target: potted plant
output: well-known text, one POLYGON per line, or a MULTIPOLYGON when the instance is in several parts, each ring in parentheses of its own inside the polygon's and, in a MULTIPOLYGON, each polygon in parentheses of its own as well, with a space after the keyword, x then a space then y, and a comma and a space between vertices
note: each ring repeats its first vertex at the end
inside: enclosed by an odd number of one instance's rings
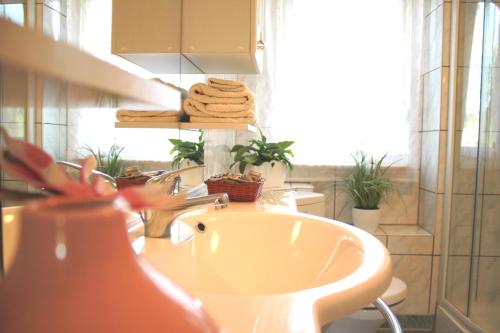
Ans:
POLYGON ((248 145, 234 145, 231 150, 234 154, 234 161, 231 165, 231 167, 237 164, 241 174, 253 170, 261 173, 266 180, 263 188, 279 188, 283 186, 286 176, 287 169, 291 170, 293 166, 289 158, 294 156, 290 147, 295 141, 269 142, 260 129, 260 139, 256 139, 250 140, 248 145))
MULTIPOLYGON (((177 169, 193 166, 203 166, 204 164, 204 145, 203 132, 201 132, 197 142, 185 141, 174 139, 169 139, 170 143, 172 143, 173 147, 170 151, 170 153, 173 157, 172 166, 177 169)), ((200 168, 184 172, 181 176, 181 180, 182 184, 188 187, 196 186, 202 183, 204 178, 204 170, 200 167, 200 168)))
POLYGON ((368 232, 373 232, 377 229, 381 214, 379 205, 381 201, 386 199, 393 190, 392 184, 389 178, 384 175, 391 165, 383 168, 382 164, 387 154, 376 160, 372 157, 368 158, 364 152, 359 152, 353 155, 355 165, 352 174, 345 179, 346 188, 353 201, 352 216, 354 225, 368 232))
POLYGON ((96 170, 100 171, 111 176, 115 178, 122 175, 124 170, 124 162, 120 156, 124 148, 115 144, 113 144, 107 152, 103 151, 99 148, 96 150, 89 146, 86 146, 85 149, 87 151, 96 159, 97 163, 96 170))

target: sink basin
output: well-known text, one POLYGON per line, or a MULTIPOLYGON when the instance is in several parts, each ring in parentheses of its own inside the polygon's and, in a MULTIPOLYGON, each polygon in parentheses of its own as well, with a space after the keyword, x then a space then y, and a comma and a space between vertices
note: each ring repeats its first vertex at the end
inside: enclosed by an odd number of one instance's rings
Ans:
MULTIPOLYGON (((305 214, 282 211, 252 211, 234 210, 230 208, 220 211, 195 210, 178 218, 172 226, 172 237, 160 239, 142 237, 142 224, 136 224, 128 230, 132 245, 137 253, 200 300, 217 323, 229 333, 268 332, 292 333, 321 332, 321 327, 372 302, 386 290, 391 280, 390 258, 384 246, 372 236, 358 229, 340 222, 305 214)), ((19 208, 3 208, 4 264, 8 271, 16 252, 19 230, 19 208)))
POLYGON ((372 236, 354 227, 331 220, 298 213, 242 211, 216 211, 201 213, 193 212, 179 217, 172 226, 172 237, 162 239, 144 238, 138 229, 132 243, 137 252, 154 266, 200 299, 217 322, 229 332, 321 332, 321 327, 374 301, 388 287, 391 277, 390 258, 384 246, 372 236))

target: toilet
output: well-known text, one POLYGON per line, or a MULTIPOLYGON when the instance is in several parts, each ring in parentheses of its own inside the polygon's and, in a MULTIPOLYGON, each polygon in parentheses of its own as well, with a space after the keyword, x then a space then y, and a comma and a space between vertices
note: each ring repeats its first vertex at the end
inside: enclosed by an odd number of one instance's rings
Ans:
MULTIPOLYGON (((328 325, 323 329, 323 333, 374 333, 385 321, 383 316, 373 304, 372 304, 348 316, 338 320, 328 325)), ((381 298, 391 309, 394 314, 398 313, 407 294, 407 286, 403 281, 393 276, 390 286, 384 293, 381 298)))
POLYGON ((325 217, 325 199, 323 194, 319 193, 303 191, 296 191, 295 194, 296 207, 298 212, 310 214, 322 217, 325 217))

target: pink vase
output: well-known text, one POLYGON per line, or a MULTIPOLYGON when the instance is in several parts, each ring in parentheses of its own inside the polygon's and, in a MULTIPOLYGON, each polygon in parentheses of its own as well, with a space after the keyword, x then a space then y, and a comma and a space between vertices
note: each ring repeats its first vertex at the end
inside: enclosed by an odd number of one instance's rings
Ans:
POLYGON ((114 209, 110 203, 99 200, 84 200, 51 198, 23 208, 20 244, 17 256, 11 269, 0 284, 0 332, 20 333, 49 332, 53 333, 102 332, 110 333, 145 332, 219 332, 214 323, 203 310, 200 302, 194 299, 169 280, 158 273, 135 255, 128 240, 123 211, 114 209))

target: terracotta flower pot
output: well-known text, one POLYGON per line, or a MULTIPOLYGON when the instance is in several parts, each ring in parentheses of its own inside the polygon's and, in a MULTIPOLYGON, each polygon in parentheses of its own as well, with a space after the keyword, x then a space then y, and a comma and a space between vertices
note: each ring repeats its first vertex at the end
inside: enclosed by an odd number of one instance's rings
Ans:
POLYGON ((125 224, 124 213, 101 199, 90 200, 53 198, 32 204, 23 209, 20 240, 17 256, 9 272, 0 285, 0 331, 9 333, 42 332, 60 333, 66 332, 219 332, 214 323, 201 308, 200 304, 171 281, 162 276, 135 255, 129 243, 125 224))

